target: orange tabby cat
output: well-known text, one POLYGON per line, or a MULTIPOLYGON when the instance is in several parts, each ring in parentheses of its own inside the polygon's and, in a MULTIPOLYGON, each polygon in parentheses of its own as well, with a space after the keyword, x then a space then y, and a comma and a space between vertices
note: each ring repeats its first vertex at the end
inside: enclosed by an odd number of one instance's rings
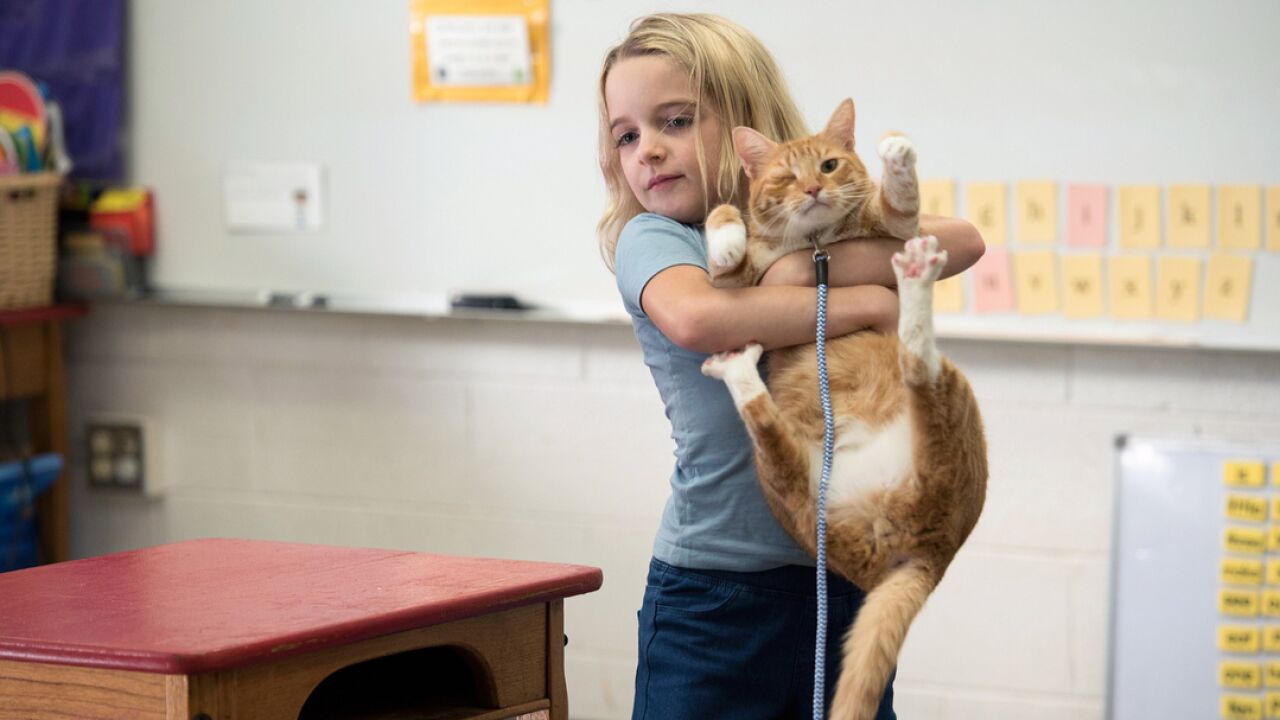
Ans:
MULTIPOLYGON (((985 440, 977 404, 966 378, 937 350, 932 325, 932 288, 947 259, 932 237, 910 239, 892 259, 901 301, 897 336, 863 332, 832 339, 827 343, 828 369, 836 432, 827 503, 827 550, 830 567, 868 593, 844 644, 843 664, 829 716, 835 720, 872 720, 911 623, 976 523, 984 503, 987 475, 985 440)), ((877 188, 853 150, 854 108, 846 99, 823 132, 814 137, 779 145, 746 128, 734 129, 735 146, 750 178, 749 233, 731 205, 718 208, 706 224, 713 279, 720 286, 752 285, 779 256, 812 243, 820 246, 849 236, 886 235, 911 237, 919 228, 914 149, 905 137, 887 136, 878 147, 885 167, 883 184, 877 188)), ((762 347, 752 344, 742 351, 716 355, 705 361, 703 373, 725 380, 753 440, 758 478, 776 518, 805 549, 816 554, 816 495, 821 472, 824 429, 813 344, 770 352, 767 388, 757 369, 762 347)))

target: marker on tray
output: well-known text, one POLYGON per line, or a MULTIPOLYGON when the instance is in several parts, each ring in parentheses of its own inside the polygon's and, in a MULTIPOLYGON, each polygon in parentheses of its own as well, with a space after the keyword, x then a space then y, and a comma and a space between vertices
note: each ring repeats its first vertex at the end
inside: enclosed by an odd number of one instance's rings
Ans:
POLYGON ((453 296, 450 301, 451 309, 473 309, 513 311, 533 309, 531 305, 524 303, 514 296, 507 294, 488 294, 462 293, 453 296))

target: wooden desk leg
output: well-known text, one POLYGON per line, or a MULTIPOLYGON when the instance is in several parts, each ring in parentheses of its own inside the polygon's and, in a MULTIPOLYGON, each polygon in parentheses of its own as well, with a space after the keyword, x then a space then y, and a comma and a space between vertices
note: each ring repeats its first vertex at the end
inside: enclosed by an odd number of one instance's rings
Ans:
POLYGON ((548 657, 546 665, 547 669, 547 692, 551 704, 550 711, 550 720, 567 720, 568 714, 567 688, 564 670, 564 615, 563 600, 555 600, 547 604, 548 615, 547 636, 548 657))
POLYGON ((37 516, 39 520, 39 541, 42 561, 46 563, 70 560, 69 533, 69 495, 67 466, 70 462, 67 417, 66 382, 63 354, 63 336, 61 323, 49 322, 44 325, 47 371, 47 392, 31 400, 30 407, 31 433, 35 447, 56 452, 62 456, 64 463, 63 469, 53 486, 39 497, 37 503, 37 516))

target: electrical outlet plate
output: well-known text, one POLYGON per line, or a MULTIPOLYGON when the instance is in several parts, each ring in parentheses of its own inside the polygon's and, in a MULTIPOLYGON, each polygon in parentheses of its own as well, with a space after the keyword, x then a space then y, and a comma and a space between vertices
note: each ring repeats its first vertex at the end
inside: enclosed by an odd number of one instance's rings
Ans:
POLYGON ((150 421, 135 416, 95 415, 85 420, 84 435, 85 469, 89 485, 94 488, 108 489, 136 493, 150 497, 161 496, 163 488, 158 476, 159 466, 157 449, 159 439, 150 421))

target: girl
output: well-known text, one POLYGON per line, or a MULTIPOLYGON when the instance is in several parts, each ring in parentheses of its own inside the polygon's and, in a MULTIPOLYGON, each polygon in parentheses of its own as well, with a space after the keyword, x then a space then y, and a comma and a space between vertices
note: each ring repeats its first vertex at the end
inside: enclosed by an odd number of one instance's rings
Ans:
MULTIPOLYGON (((633 719, 729 718, 739 720, 811 717, 816 607, 813 563, 772 517, 754 475, 751 442, 722 382, 703 376, 699 368, 708 354, 759 342, 767 349, 814 341, 817 301, 809 252, 796 253, 775 263, 757 288, 715 289, 708 279, 703 223, 710 208, 727 199, 743 208, 749 188, 729 135, 735 126, 749 126, 780 142, 810 135, 769 52, 747 30, 721 17, 697 14, 658 14, 636 20, 626 38, 606 54, 599 85, 600 159, 610 203, 599 225, 601 251, 616 281, 672 425, 676 459, 669 498, 658 531, 639 618, 639 651, 633 719)), ((829 337, 860 330, 896 331, 897 303, 890 257, 903 243, 893 239, 859 239, 832 247, 827 324, 829 337)), ((826 682, 828 704, 839 672, 840 644, 864 597, 859 589, 834 574, 827 579, 830 595, 826 682)), ((964 221, 924 216, 920 234, 934 234, 949 257, 946 276, 964 270, 981 256, 984 244, 974 228, 964 221)), ((879 711, 878 720, 893 719, 891 683, 879 711)))

